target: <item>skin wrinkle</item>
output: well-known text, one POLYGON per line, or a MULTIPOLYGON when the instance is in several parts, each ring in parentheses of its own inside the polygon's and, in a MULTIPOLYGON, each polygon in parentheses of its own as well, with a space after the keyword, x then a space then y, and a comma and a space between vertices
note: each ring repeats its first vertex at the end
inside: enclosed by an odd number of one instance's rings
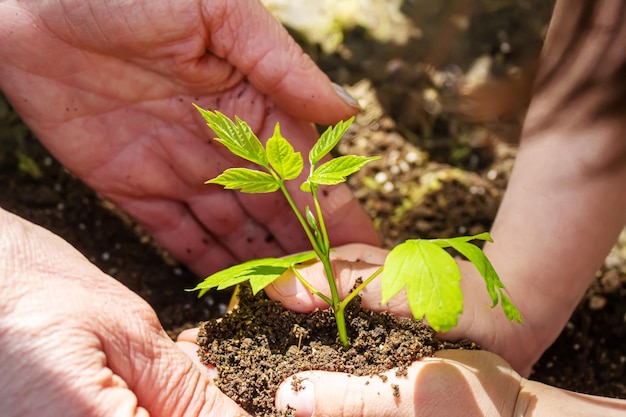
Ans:
MULTIPOLYGON (((283 253, 284 249, 279 244, 269 243, 265 243, 266 249, 258 247, 259 243, 264 243, 266 237, 270 232, 261 224, 248 218, 242 221, 232 222, 230 226, 225 229, 222 219, 217 219, 210 221, 203 222, 201 217, 195 217, 200 222, 210 226, 208 233, 226 246, 239 249, 239 252, 228 251, 236 258, 240 260, 244 259, 252 253, 263 252, 268 252, 267 255, 271 254, 277 256, 283 253), (250 243, 254 243, 253 247, 250 243)), ((192 216, 196 216, 194 207, 190 207, 192 216)))
MULTIPOLYGON (((188 366, 186 371, 180 373, 180 379, 174 384, 187 387, 189 392, 200 390, 200 374, 191 372, 193 366, 192 364, 188 366), (183 375, 191 375, 191 381, 188 377, 183 379, 183 375)), ((198 408, 193 404, 196 396, 192 395, 185 395, 183 398, 184 402, 179 400, 176 404, 177 408, 181 410, 181 415, 187 415, 189 410, 194 410, 198 408)), ((211 411, 212 404, 207 408, 211 411)))
POLYGON ((247 75, 253 74, 254 75, 262 74, 263 72, 255 70, 259 67, 269 62, 268 67, 282 68, 281 72, 276 71, 266 72, 265 77, 257 80, 257 84, 263 85, 263 92, 271 96, 283 90, 282 85, 284 81, 287 77, 287 73, 291 71, 303 54, 300 48, 295 43, 289 45, 291 51, 281 51, 277 54, 272 45, 267 45, 267 49, 255 56, 251 66, 245 70, 247 75), (276 60, 277 55, 281 57, 289 56, 289 64, 279 63, 276 60), (268 74, 272 75, 271 79, 268 74), (293 62, 295 58, 295 63, 293 62))
MULTIPOLYGON (((219 29, 214 32, 214 38, 218 37, 223 30, 230 34, 234 33, 236 37, 228 36, 229 43, 224 42, 223 36, 219 38, 222 43, 222 48, 227 52, 223 54, 223 58, 229 61, 232 56, 237 56, 241 55, 242 51, 234 46, 245 43, 238 41, 240 37, 246 37, 242 29, 250 26, 253 22, 246 22, 245 26, 241 21, 240 11, 234 6, 232 10, 226 7, 222 14, 222 19, 220 20, 219 16, 215 17, 215 11, 211 10, 211 22, 217 21, 222 22, 215 26, 219 29), (225 28, 224 24, 235 25, 235 19, 231 19, 230 16, 235 14, 239 17, 236 20, 240 25, 237 31, 231 26, 225 28)), ((240 63, 240 68, 245 76, 255 75, 261 72, 255 70, 268 59, 272 62, 272 54, 274 51, 274 45, 267 45, 266 49, 261 52, 257 52, 254 57, 248 57, 245 63, 240 63)), ((288 72, 292 69, 292 65, 283 66, 283 70, 280 74, 277 71, 267 72, 273 75, 271 79, 267 76, 262 79, 257 80, 256 84, 263 85, 263 93, 270 95, 280 90, 279 87, 288 72)), ((289 55, 290 58, 296 55, 290 52, 281 51, 281 56, 289 55)), ((257 50, 249 45, 245 45, 247 50, 257 50)), ((288 44, 291 48, 298 47, 294 44, 288 44)), ((301 50, 298 55, 302 55, 301 50)), ((217 56, 222 56, 218 52, 217 56)), ((217 46, 218 42, 213 45, 217 46)))
POLYGON ((226 24, 230 24, 230 14, 235 14, 237 11, 236 5, 231 7, 231 1, 224 4, 218 1, 218 6, 223 6, 223 8, 217 9, 214 4, 209 5, 207 2, 200 2, 200 15, 205 22, 203 27, 208 28, 212 28, 212 37, 210 32, 206 34, 206 40, 207 50, 211 49, 214 55, 222 59, 227 60, 228 56, 228 51, 230 51, 236 43, 238 34, 237 30, 233 31, 231 27, 227 27, 226 24), (225 30, 228 36, 220 36, 225 30), (219 38, 221 42, 214 42, 214 38, 219 38), (217 47, 220 45, 222 46, 218 51, 217 47), (232 36, 234 32, 235 37, 232 36))
MULTIPOLYGON (((134 139, 130 139, 124 146, 136 146, 138 142, 147 143, 143 147, 148 150, 155 151, 155 142, 159 147, 160 151, 156 153, 164 157, 169 155, 168 145, 163 145, 163 139, 157 135, 158 129, 154 129, 149 132, 150 136, 142 136, 134 139), (154 140, 154 135, 159 140, 154 140)), ((170 119, 173 126, 177 124, 173 123, 180 117, 177 113, 169 112, 153 112, 155 120, 170 119)), ((183 178, 187 187, 194 188, 199 188, 203 181, 199 180, 198 184, 187 179, 186 176, 173 176, 177 178, 183 178)), ((99 175, 98 166, 88 170, 89 173, 84 176, 86 181, 90 183, 90 177, 99 175)), ((188 129, 188 132, 198 137, 199 142, 201 139, 199 130, 200 126, 192 124, 193 129, 188 129)), ((187 167, 183 162, 169 167, 179 173, 187 167)), ((189 190, 185 190, 174 194, 165 193, 167 195, 179 199, 189 190)), ((116 157, 122 157, 128 153, 121 150, 116 153, 116 157)), ((110 164, 110 159, 102 160, 102 164, 110 164)), ((142 106, 142 116, 145 112, 145 110, 149 106, 142 106)), ((127 194, 125 192, 119 190, 111 193, 127 194)), ((164 107, 156 105, 152 108, 160 109, 164 107)), ((166 187, 167 191, 172 191, 172 188, 166 187)), ((137 192, 134 186, 132 192, 137 192)), ((170 138, 166 139, 169 143, 170 138)))
MULTIPOLYGON (((151 14, 149 8, 147 11, 147 3, 139 2, 139 6, 142 14, 146 16, 146 20, 151 23, 149 26, 154 30, 149 34, 147 38, 155 38, 160 35, 162 35, 162 32, 153 29, 158 25, 152 23, 153 19, 151 18, 151 14)), ((127 24, 128 30, 131 34, 134 32, 132 24, 128 24, 129 22, 127 17, 125 15, 125 21, 127 24)), ((166 5, 169 10, 168 16, 174 16, 174 11, 172 10, 171 3, 166 3, 166 5)))
MULTIPOLYGON (((181 216, 173 216, 159 217, 153 216, 156 220, 150 224, 142 223, 148 232, 152 233, 157 238, 162 233, 167 235, 168 233, 187 236, 191 251, 174 251, 175 256, 189 264, 191 268, 203 275, 208 272, 197 267, 205 259, 220 259, 219 263, 216 261, 212 262, 218 267, 226 267, 232 265, 235 260, 240 260, 250 255, 246 245, 236 245, 242 248, 243 253, 235 254, 228 247, 221 245, 218 250, 210 243, 223 242, 213 232, 197 222, 197 218, 192 211, 187 212, 184 208, 188 204, 184 201, 180 201, 180 206, 181 216), (204 236, 198 236, 197 233, 189 233, 183 230, 189 230, 188 222, 192 222, 197 226, 203 230, 204 236), (176 224, 172 223, 170 227, 164 227, 164 222, 171 222, 174 217, 180 219, 176 224), (224 258, 225 254, 228 258, 224 258), (176 233, 176 230, 181 230, 176 233)), ((140 210, 140 208, 136 208, 136 202, 131 207, 121 200, 120 205, 132 215, 135 210, 140 210)), ((146 200, 146 204, 149 204, 153 210, 157 202, 146 200)), ((268 250, 272 250, 271 254, 275 256, 277 254, 275 249, 271 249, 275 245, 270 245, 268 250)), ((236 239, 240 239, 242 234, 232 234, 231 236, 236 239)), ((232 193, 225 193, 220 190, 219 192, 225 194, 229 199, 232 193)), ((259 232, 262 238, 265 236, 265 232, 259 232)), ((266 230, 261 226, 257 226, 261 230, 266 230)), ((169 200, 163 200, 165 204, 169 200)), ((172 210, 165 210, 169 213, 172 210)))
MULTIPOLYGON (((85 33, 85 31, 74 30, 72 34, 69 38, 70 40, 73 37, 83 37, 89 35, 94 42, 97 38, 96 34, 101 38, 105 38, 105 33, 98 24, 98 20, 94 11, 91 3, 86 3, 89 10, 89 14, 92 18, 90 24, 90 30, 85 33)), ((74 13, 74 7, 70 8, 66 6, 66 2, 61 1, 63 12, 62 16, 65 18, 67 27, 71 30, 76 26, 70 24, 70 20, 66 16, 74 13)), ((50 34, 55 33, 49 26, 42 22, 50 34)), ((108 16, 116 20, 118 19, 113 16, 108 16)), ((79 7, 84 7, 84 3, 79 7)), ((67 43, 66 39, 62 41, 67 43)), ((84 22, 84 19, 81 21, 84 22)), ((107 11, 109 10, 107 7, 107 11)))
POLYGON ((531 401, 529 399, 530 395, 523 393, 523 388, 525 383, 525 379, 522 379, 517 389, 516 399, 513 408, 512 412, 511 417, 525 417, 527 414, 531 405, 531 401))
MULTIPOLYGON (((209 273, 228 267, 238 262, 240 258, 234 255, 231 249, 220 245, 218 241, 210 231, 206 231, 204 236, 200 240, 204 250, 187 252, 187 251, 181 253, 177 248, 168 248, 175 256, 189 266, 193 270, 201 276, 205 276, 209 273), (208 264, 207 259, 210 259, 213 266, 212 270, 207 270, 204 265, 208 264)), ((191 236, 191 233, 186 234, 191 236)))
MULTIPOLYGON (((215 242, 221 242, 220 234, 216 234, 211 230, 206 227, 204 223, 199 220, 195 213, 195 212, 191 206, 188 206, 189 210, 188 211, 193 219, 200 225, 215 242)), ((224 251, 228 253, 231 257, 240 261, 244 258, 243 257, 234 253, 230 246, 226 247, 227 246, 222 245, 224 251)), ((196 251, 196 257, 200 258, 204 255, 202 251, 196 251)), ((188 251, 188 255, 193 255, 193 251, 189 252, 188 251)), ((192 260, 193 263, 193 256, 189 256, 192 260)), ((233 235, 238 235, 237 233, 233 233, 233 235)))
MULTIPOLYGON (((275 229, 285 223, 284 218, 280 216, 278 210, 269 211, 270 215, 265 217, 260 221, 254 210, 254 206, 245 204, 245 202, 241 200, 239 195, 235 195, 242 208, 247 215, 259 222, 260 226, 269 232, 269 229, 275 229)), ((290 245, 285 245, 285 242, 274 241, 282 251, 293 252, 294 248, 290 245)), ((273 198, 277 196, 267 196, 273 198)), ((301 232, 298 228, 298 234, 301 232)), ((281 200, 278 204, 282 204, 281 200)), ((288 214, 292 216, 292 213, 288 214)), ((269 237, 269 234, 265 235, 269 237)), ((308 245, 308 239, 306 241, 308 245)), ((307 250, 308 246, 306 246, 307 250)))
POLYGON ((201 373, 192 372, 195 366, 191 361, 186 361, 184 365, 186 369, 178 374, 180 377, 177 382, 170 384, 170 386, 183 386, 187 387, 185 392, 189 394, 184 396, 186 401, 182 404, 180 400, 176 404, 177 414, 173 410, 168 414, 185 415, 191 415, 187 410, 198 410, 197 403, 201 403, 204 410, 197 415, 211 415, 211 410, 220 409, 224 409, 223 407, 216 405, 218 398, 216 394, 218 391, 208 380, 203 377, 201 373), (203 394, 198 395, 199 391, 203 394))
MULTIPOLYGON (((191 394, 183 396, 184 402, 180 400, 176 402, 176 414, 173 409, 169 414, 191 415, 188 410, 197 410, 198 408, 195 403, 199 402, 202 397, 207 397, 214 401, 207 401, 204 405, 209 410, 213 409, 215 396, 210 396, 205 393, 203 396, 193 395, 191 393, 198 392, 206 392, 207 383, 202 379, 201 374, 192 372, 193 363, 189 365, 185 371, 180 373, 180 380, 174 384, 186 387, 186 391, 191 394)), ((210 415, 209 412, 205 415, 210 415)))
MULTIPOLYGON (((369 405, 370 403, 375 404, 374 402, 367 401, 363 400, 365 401, 360 401, 358 402, 359 408, 358 407, 359 412, 360 413, 356 415, 367 415, 365 411, 366 409, 366 405, 369 405)), ((361 398, 365 398, 364 394, 365 388, 366 387, 362 385, 358 385, 359 389, 358 397, 361 398)), ((346 402, 341 402, 343 403, 345 407, 346 402)), ((344 410, 342 414, 346 414, 344 410)), ((348 396, 344 396, 345 399, 348 396)), ((349 384, 352 385, 354 384, 349 384)))

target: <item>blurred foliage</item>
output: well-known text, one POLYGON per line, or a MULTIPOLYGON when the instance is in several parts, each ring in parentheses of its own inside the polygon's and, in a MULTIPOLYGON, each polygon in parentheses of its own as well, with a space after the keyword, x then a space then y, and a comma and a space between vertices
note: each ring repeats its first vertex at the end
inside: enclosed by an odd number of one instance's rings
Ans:
POLYGON ((314 2, 303 0, 264 0, 269 9, 289 28, 305 50, 333 81, 344 86, 353 86, 364 80, 369 80, 385 113, 393 119, 397 131, 410 142, 429 152, 434 160, 473 170, 479 170, 489 165, 493 157, 493 142, 500 139, 514 144, 518 138, 529 99, 537 61, 554 4, 553 0, 329 0, 314 2))
POLYGON ((363 28, 371 38, 379 42, 405 43, 409 38, 420 36, 420 32, 401 11, 402 0, 318 0, 314 1, 304 0, 263 0, 266 7, 280 20, 287 26, 301 34, 309 43, 319 44, 325 53, 335 52, 344 39, 344 33, 356 27, 363 28))

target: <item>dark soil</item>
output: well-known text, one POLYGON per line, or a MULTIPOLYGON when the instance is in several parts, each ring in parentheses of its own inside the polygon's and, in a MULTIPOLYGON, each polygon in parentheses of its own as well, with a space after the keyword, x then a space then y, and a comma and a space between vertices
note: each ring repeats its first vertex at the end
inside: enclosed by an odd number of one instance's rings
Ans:
MULTIPOLYGON (((524 0, 470 2, 407 2, 407 12, 423 30, 423 37, 401 47, 375 41, 358 29, 348 34, 336 53, 324 53, 317 46, 305 45, 308 52, 336 82, 347 86, 365 109, 337 151, 383 156, 349 182, 382 234, 386 248, 408 238, 446 236, 488 231, 502 196, 515 155, 515 147, 510 141, 518 132, 521 115, 514 114, 495 123, 472 123, 448 110, 450 101, 454 102, 456 81, 463 79, 480 56, 491 59, 491 74, 504 75, 537 56, 549 11, 548 2, 524 0), (467 17, 468 29, 449 32, 445 29, 452 16, 467 17), (431 10, 412 10, 422 3, 431 10), (468 8, 455 7, 462 3, 473 5, 468 8)), ((181 329, 224 314, 229 293, 211 293, 200 300, 183 289, 192 287, 200 280, 156 245, 136 224, 63 169, 36 141, 4 101, 0 100, 0 205, 64 237, 103 270, 118 279, 153 305, 168 333, 174 337, 181 329)), ((626 399, 626 302, 626 232, 620 239, 557 341, 541 358, 531 378, 574 391, 626 399)))
MULTIPOLYGON (((338 339, 334 316, 330 310, 318 310, 311 314, 301 314, 286 310, 278 302, 267 299, 261 292, 253 297, 248 287, 242 287, 238 308, 221 319, 201 323, 198 339, 200 359, 203 363, 215 365, 220 376, 214 381, 220 389, 254 416, 263 417, 285 416, 294 414, 276 412, 274 405, 274 397, 279 384, 289 376, 299 371, 318 370, 344 372, 356 375, 368 375, 385 379, 384 372, 395 368, 398 376, 405 375, 407 367, 413 362, 427 356, 431 356, 438 350, 449 348, 474 349, 478 347, 470 342, 450 343, 438 339, 435 332, 421 321, 406 319, 399 321, 389 314, 378 314, 360 309, 357 299, 352 302, 346 312, 346 318, 351 346, 346 350, 338 339)), ((390 393, 398 397, 402 395, 397 386, 389 385, 390 393)))

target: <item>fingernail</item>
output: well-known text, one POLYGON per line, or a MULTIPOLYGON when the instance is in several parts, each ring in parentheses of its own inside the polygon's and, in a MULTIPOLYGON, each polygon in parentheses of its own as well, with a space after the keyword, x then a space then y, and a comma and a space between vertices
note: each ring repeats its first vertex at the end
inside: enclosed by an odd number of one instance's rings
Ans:
POLYGON ((295 417, 309 417, 313 415, 314 403, 314 385, 306 379, 302 380, 291 378, 282 383, 276 395, 276 406, 279 410, 286 411, 289 409, 295 409, 295 417))
POLYGON ((332 84, 332 85, 337 94, 341 97, 343 101, 347 103, 350 106, 356 108, 360 110, 361 108, 358 101, 351 95, 341 86, 339 84, 333 83, 332 84))
POLYGON ((333 187, 324 188, 323 198, 321 202, 323 211, 325 215, 332 216, 336 212, 352 201, 356 203, 356 199, 349 187, 344 184, 340 184, 333 187))

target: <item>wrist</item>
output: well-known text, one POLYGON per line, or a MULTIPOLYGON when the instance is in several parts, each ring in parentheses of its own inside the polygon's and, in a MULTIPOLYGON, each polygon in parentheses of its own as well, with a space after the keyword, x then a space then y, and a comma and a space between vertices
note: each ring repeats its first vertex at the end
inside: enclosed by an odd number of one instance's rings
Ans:
MULTIPOLYGON (((484 280, 474 266, 468 262, 460 261, 459 266, 463 277, 461 284, 465 300, 464 312, 459 318, 459 325, 443 337, 450 339, 469 338, 484 349, 497 354, 502 357, 518 372, 523 376, 529 375, 532 367, 544 351, 559 334, 564 323, 547 320, 542 316, 543 312, 538 315, 533 310, 537 296, 530 292, 523 292, 518 288, 519 280, 506 282, 505 278, 510 278, 512 274, 503 272, 496 266, 499 275, 506 287, 506 294, 518 308, 522 316, 523 325, 509 321, 505 315, 500 305, 490 308, 492 301, 485 287, 484 280)), ((551 303, 542 303, 541 306, 550 307, 551 303)), ((569 316, 564 313, 564 321, 569 316)), ((519 272, 515 275, 519 279, 519 272)))
POLYGON ((623 416, 626 409, 626 400, 593 396, 568 391, 533 381, 522 379, 520 391, 518 395, 513 416, 537 417, 561 415, 572 417, 585 417, 592 416, 615 417, 623 416))

